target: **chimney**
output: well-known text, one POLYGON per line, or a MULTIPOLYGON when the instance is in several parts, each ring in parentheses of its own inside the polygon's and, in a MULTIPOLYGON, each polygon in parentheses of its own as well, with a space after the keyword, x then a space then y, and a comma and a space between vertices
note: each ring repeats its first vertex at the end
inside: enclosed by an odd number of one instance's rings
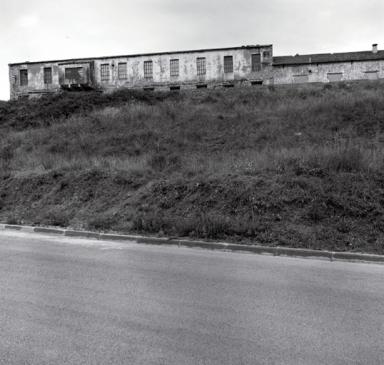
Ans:
POLYGON ((372 53, 376 54, 377 52, 378 54, 378 44, 373 44, 372 47, 372 53))

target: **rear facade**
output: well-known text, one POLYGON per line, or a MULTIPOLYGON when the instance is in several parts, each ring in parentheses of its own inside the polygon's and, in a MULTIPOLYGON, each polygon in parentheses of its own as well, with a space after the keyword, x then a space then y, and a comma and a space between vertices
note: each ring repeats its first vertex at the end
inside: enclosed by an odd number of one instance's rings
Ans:
POLYGON ((60 60, 41 62, 14 63, 9 65, 10 91, 11 99, 38 96, 63 90, 90 90, 111 91, 121 88, 172 90, 196 88, 229 87, 238 85, 267 84, 272 83, 272 63, 273 55, 272 44, 227 48, 199 50, 118 56, 81 59, 60 60))

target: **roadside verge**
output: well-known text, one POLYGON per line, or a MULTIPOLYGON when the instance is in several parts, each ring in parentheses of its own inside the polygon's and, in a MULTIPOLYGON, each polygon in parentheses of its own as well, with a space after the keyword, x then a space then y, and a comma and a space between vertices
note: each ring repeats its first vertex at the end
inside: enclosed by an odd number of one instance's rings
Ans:
POLYGON ((277 247, 254 245, 249 245, 220 242, 213 242, 173 238, 165 238, 135 235, 127 235, 102 233, 45 227, 38 227, 4 224, 0 224, 0 230, 9 230, 33 233, 49 234, 82 238, 88 238, 102 240, 130 241, 140 244, 172 246, 196 248, 234 252, 241 252, 277 256, 284 256, 330 260, 331 261, 342 261, 361 262, 384 263, 384 255, 379 255, 349 252, 322 251, 318 250, 277 247))

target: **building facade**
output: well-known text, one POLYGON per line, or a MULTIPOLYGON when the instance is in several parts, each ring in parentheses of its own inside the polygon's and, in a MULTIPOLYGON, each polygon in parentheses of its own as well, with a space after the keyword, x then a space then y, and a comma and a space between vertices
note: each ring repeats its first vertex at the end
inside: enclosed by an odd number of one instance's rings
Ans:
POLYGON ((110 91, 122 88, 157 90, 172 90, 196 88, 227 87, 242 85, 256 85, 322 83, 342 81, 384 79, 384 51, 379 51, 375 43, 371 51, 285 56, 273 57, 273 45, 257 45, 227 48, 197 50, 89 58, 34 62, 14 63, 9 65, 10 94, 12 99, 37 96, 62 90, 91 90, 110 91))
POLYGON ((315 54, 277 57, 273 57, 273 79, 275 84, 283 84, 322 83, 342 81, 364 80, 376 80, 384 78, 384 51, 378 51, 377 44, 373 44, 371 51, 354 52, 326 54, 315 54))
POLYGON ((273 49, 271 44, 240 47, 143 54, 82 59, 59 60, 42 62, 34 62, 14 63, 9 65, 10 91, 11 99, 35 96, 65 90, 92 90, 110 91, 120 88, 132 88, 168 90, 213 87, 221 86, 228 87, 240 84, 267 84, 271 82, 273 49))

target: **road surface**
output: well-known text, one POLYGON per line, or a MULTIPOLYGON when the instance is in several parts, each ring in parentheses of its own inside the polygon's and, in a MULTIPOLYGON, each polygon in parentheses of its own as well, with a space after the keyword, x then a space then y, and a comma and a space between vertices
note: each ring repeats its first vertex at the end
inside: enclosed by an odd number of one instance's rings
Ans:
POLYGON ((384 265, 336 262, 221 252, 185 248, 163 247, 49 236, 2 231, 0 237, 0 364, 128 364, 162 364, 167 365, 202 364, 291 364, 295 365, 336 364, 384 364, 384 265))

